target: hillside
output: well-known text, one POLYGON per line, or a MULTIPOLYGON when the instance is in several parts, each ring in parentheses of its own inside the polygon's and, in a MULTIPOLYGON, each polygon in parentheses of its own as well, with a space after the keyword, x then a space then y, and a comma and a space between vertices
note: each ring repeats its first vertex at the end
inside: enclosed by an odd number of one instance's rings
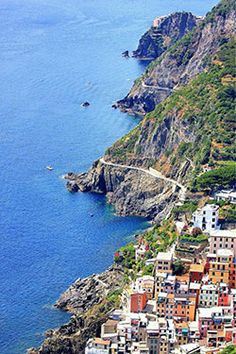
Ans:
POLYGON ((182 38, 148 66, 147 70, 140 78, 136 80, 129 94, 123 99, 117 102, 117 106, 122 110, 130 113, 142 115, 153 110, 157 104, 162 101, 181 85, 188 83, 194 77, 208 67, 210 59, 216 52, 220 43, 235 34, 235 5, 234 0, 223 0, 206 15, 205 19, 201 22, 190 32, 182 38))
POLYGON ((166 16, 158 17, 153 21, 153 24, 149 30, 141 37, 137 50, 133 52, 133 56, 138 59, 143 60, 153 60, 157 58, 175 43, 194 27, 197 25, 198 18, 191 13, 185 12, 178 12, 166 16))
POLYGON ((192 178, 200 172, 203 165, 208 164, 213 167, 236 160, 235 127, 235 99, 236 95, 235 86, 235 39, 220 46, 220 48, 212 58, 207 70, 200 74, 188 84, 177 90, 168 98, 156 107, 155 110, 146 115, 143 121, 131 132, 117 142, 107 150, 105 159, 124 164, 151 166, 167 175, 178 179, 184 164, 189 164, 189 174, 185 173, 184 179, 192 178))
MULTIPOLYGON (((235 109, 235 62, 234 58, 235 48, 233 18, 234 11, 231 0, 227 4, 226 11, 221 13, 226 3, 222 1, 207 17, 202 25, 203 32, 200 38, 205 38, 204 49, 208 48, 209 44, 204 32, 204 27, 219 29, 218 38, 214 32, 214 54, 207 54, 207 64, 204 70, 184 85, 180 83, 173 93, 161 103, 157 105, 153 111, 147 114, 137 127, 118 141, 106 151, 103 161, 97 160, 88 172, 78 175, 69 175, 68 189, 72 191, 89 191, 106 194, 108 202, 114 205, 118 215, 139 215, 158 220, 168 215, 178 199, 183 199, 183 187, 180 187, 181 182, 191 190, 201 189, 205 182, 198 181, 199 176, 205 169, 205 165, 210 169, 215 169, 223 165, 225 169, 230 169, 228 175, 232 176, 231 170, 235 168, 235 143, 234 139, 235 121, 234 115, 235 109), (154 175, 148 172, 149 167, 154 168, 154 175), (111 164, 104 164, 105 160, 111 164), (132 166, 140 168, 135 170, 132 166)), ((177 59, 177 52, 182 61, 181 52, 184 43, 188 40, 189 44, 197 42, 194 34, 185 36, 169 53, 177 59)), ((196 67, 201 67, 203 60, 199 57, 200 64, 195 62, 196 67)), ((234 184, 234 178, 230 178, 228 186, 234 184)), ((209 177, 214 181, 214 175, 209 177)))

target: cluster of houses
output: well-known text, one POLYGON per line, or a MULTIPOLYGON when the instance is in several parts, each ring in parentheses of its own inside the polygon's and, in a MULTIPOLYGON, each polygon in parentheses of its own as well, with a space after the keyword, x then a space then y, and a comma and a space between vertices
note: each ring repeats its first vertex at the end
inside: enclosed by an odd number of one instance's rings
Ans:
MULTIPOLYGON (((146 260, 146 264, 154 264, 153 274, 140 276, 123 291, 121 309, 117 310, 110 314, 109 319, 101 326, 101 334, 99 338, 90 338, 87 344, 85 354, 164 354, 168 353, 179 354, 190 354, 194 353, 205 354, 218 353, 229 344, 236 344, 236 229, 230 230, 221 230, 218 225, 219 213, 218 205, 208 204, 193 214, 193 225, 209 235, 209 246, 204 255, 196 256, 193 263, 185 265, 187 269, 183 275, 176 275, 173 271, 173 264, 176 260, 176 253, 173 247, 167 252, 159 252, 155 258, 146 260)), ((144 258, 149 249, 147 244, 142 243, 136 247, 136 260, 144 258)))

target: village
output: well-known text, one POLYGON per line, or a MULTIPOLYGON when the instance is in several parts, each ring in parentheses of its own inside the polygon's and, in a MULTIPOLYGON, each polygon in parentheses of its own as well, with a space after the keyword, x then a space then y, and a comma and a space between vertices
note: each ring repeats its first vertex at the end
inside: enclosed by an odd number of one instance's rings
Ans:
POLYGON ((190 354, 194 353, 205 354, 221 353, 223 349, 230 345, 236 345, 236 232, 235 223, 222 222, 221 218, 222 210, 221 206, 235 207, 236 201, 236 192, 232 190, 221 190, 200 207, 189 213, 191 219, 187 221, 184 204, 180 202, 175 211, 174 226, 159 227, 139 238, 135 244, 119 250, 115 255, 115 262, 125 265, 127 273, 127 284, 119 294, 120 298, 120 307, 112 311, 106 322, 102 324, 99 336, 88 339, 85 354, 123 354, 127 353, 140 354, 190 354), (169 242, 165 241, 168 235, 169 242))

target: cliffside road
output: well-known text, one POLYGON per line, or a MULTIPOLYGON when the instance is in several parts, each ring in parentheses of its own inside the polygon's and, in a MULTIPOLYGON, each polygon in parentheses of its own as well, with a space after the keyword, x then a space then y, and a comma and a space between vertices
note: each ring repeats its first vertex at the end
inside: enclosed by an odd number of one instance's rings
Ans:
POLYGON ((145 84, 142 80, 142 83, 141 84, 143 88, 145 88, 156 89, 170 92, 171 90, 170 88, 166 87, 164 87, 156 85, 149 85, 145 84))
POLYGON ((110 162, 106 162, 103 157, 102 159, 101 157, 100 162, 103 164, 110 166, 126 169, 134 170, 142 172, 147 174, 153 177, 164 180, 171 183, 176 187, 176 186, 180 188, 181 192, 179 194, 179 199, 183 201, 185 200, 185 196, 186 194, 187 188, 180 183, 170 178, 165 177, 162 173, 152 168, 146 169, 141 168, 133 166, 117 164, 110 162))

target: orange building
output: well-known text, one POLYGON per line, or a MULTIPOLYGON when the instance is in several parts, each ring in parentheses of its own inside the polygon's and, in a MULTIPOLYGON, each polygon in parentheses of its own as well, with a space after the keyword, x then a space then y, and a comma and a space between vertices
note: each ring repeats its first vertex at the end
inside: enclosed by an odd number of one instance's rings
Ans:
POLYGON ((157 300, 157 314, 161 317, 165 317, 168 319, 179 319, 185 321, 195 321, 196 305, 196 294, 186 295, 178 295, 163 293, 159 293, 157 300))
POLYGON ((234 289, 236 288, 236 264, 234 259, 232 263, 230 263, 229 272, 229 286, 234 289))
POLYGON ((144 309, 147 303, 147 297, 146 292, 141 292, 137 293, 131 294, 131 298, 130 309, 131 312, 136 312, 134 313, 142 312, 144 309))
POLYGON ((209 266, 209 279, 213 284, 222 283, 229 284, 230 282, 230 272, 231 266, 233 262, 233 253, 231 250, 225 249, 219 249, 217 252, 215 260, 210 261, 209 266))
POLYGON ((173 316, 178 318, 182 318, 184 320, 189 321, 193 321, 195 320, 196 306, 196 296, 192 295, 187 295, 189 296, 181 296, 175 297, 175 306, 173 310, 173 316))

